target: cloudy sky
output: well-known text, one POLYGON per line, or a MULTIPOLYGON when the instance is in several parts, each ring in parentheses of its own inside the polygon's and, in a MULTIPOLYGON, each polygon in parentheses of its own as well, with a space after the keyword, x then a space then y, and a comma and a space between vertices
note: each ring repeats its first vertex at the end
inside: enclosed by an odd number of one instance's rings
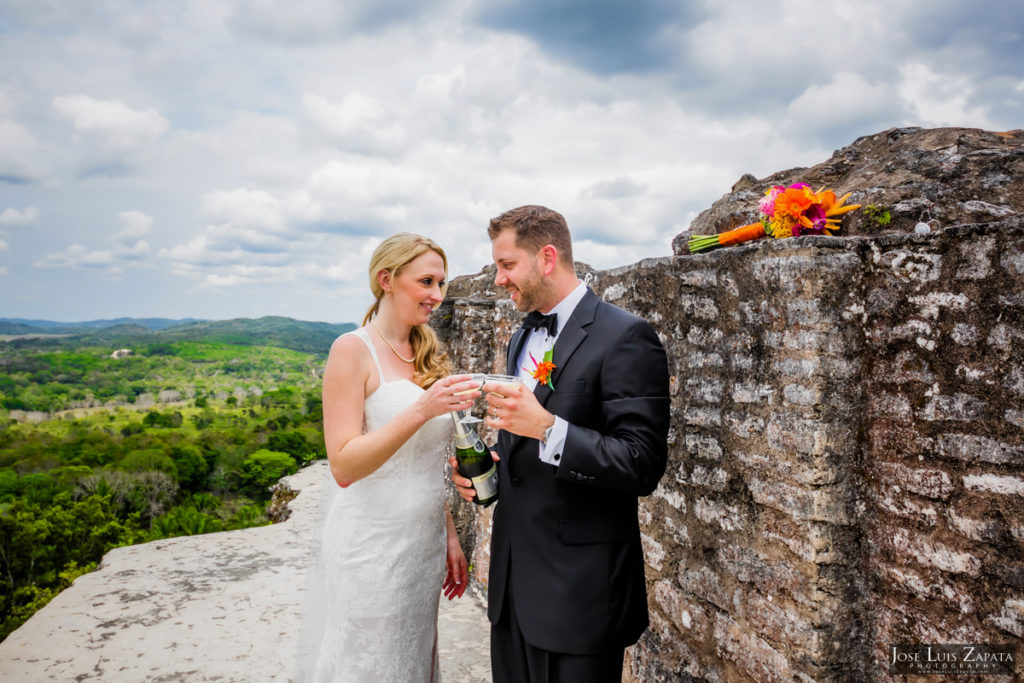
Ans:
POLYGON ((823 0, 141 0, 0 0, 0 316, 74 321, 124 316, 225 318, 276 315, 336 322, 359 320, 367 305, 367 258, 382 237, 401 230, 427 234, 447 248, 452 275, 477 272, 489 262, 488 219, 521 203, 540 203, 562 211, 573 230, 577 258, 601 269, 670 253, 670 240, 741 177, 819 163, 858 137, 897 126, 967 126, 1003 131, 1024 126, 1024 3, 1002 0, 874 0, 834 2, 823 0))

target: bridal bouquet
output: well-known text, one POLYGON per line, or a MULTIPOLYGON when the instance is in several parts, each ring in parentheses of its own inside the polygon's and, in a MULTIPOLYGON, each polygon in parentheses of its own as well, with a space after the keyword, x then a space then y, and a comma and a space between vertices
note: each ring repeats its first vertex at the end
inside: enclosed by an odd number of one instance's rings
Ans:
POLYGON ((783 238, 808 234, 830 234, 839 228, 840 216, 861 207, 845 204, 851 192, 837 199, 833 191, 824 189, 814 192, 808 184, 798 182, 787 187, 772 186, 758 204, 761 220, 715 235, 693 235, 689 238, 688 245, 691 254, 723 246, 727 246, 765 237, 783 238))

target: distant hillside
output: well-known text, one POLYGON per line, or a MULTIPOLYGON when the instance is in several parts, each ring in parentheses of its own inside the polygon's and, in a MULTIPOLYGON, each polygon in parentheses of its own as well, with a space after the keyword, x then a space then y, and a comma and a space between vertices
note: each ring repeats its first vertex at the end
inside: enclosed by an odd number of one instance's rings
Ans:
POLYGON ((169 328, 160 333, 160 340, 193 340, 248 345, 267 345, 326 355, 336 337, 357 327, 354 323, 334 324, 330 323, 301 321, 285 317, 267 316, 257 319, 241 318, 222 321, 202 321, 186 323, 169 328))
POLYGON ((22 323, 12 322, 4 320, 0 320, 0 334, 4 334, 19 335, 26 334, 53 333, 49 330, 45 330, 41 328, 22 323))
POLYGON ((160 330, 185 323, 194 322, 200 320, 192 318, 180 319, 156 318, 130 318, 124 317, 113 319, 104 319, 76 322, 61 322, 38 319, 8 318, 0 317, 0 333, 10 334, 39 333, 59 334, 72 333, 83 328, 101 329, 124 325, 139 326, 148 330, 160 330), (19 328, 24 331, 14 331, 19 328))
POLYGON ((49 321, 23 321, 19 319, 0 319, 0 334, 63 334, 62 338, 12 340, 4 343, 16 345, 36 345, 54 348, 72 348, 87 345, 122 346, 127 347, 173 341, 197 341, 249 345, 267 345, 326 356, 335 337, 356 328, 354 323, 330 323, 301 321, 286 317, 268 316, 256 319, 242 318, 220 321, 194 320, 184 321, 170 321, 166 319, 135 319, 125 318, 114 321, 94 321, 90 323, 53 323, 49 321), (153 327, 169 321, 173 325, 153 327))

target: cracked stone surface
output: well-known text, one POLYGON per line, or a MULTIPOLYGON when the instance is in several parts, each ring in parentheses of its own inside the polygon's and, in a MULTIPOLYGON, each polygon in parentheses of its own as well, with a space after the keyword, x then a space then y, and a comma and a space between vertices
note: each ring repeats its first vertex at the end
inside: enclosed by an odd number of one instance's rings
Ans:
MULTIPOLYGON (((318 463, 283 480, 300 494, 288 504, 292 513, 287 521, 264 527, 164 540, 116 549, 107 554, 97 570, 81 577, 0 644, 0 679, 23 681, 239 681, 292 679, 309 549, 325 462, 318 463)), ((488 646, 489 626, 481 603, 469 595, 453 602, 442 600, 439 631, 442 672, 446 681, 488 681, 490 677, 488 646)))

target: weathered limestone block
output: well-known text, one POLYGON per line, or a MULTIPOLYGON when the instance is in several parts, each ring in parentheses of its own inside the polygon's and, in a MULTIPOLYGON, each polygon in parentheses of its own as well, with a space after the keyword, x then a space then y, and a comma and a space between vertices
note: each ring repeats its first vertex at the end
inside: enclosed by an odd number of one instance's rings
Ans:
MULTIPOLYGON (((1001 602, 1020 592, 1020 545, 1009 529, 1020 517, 1014 483, 1021 480, 1023 438, 1012 418, 1023 406, 1012 379, 1024 364, 1016 333, 1021 327, 1021 310, 1003 293, 1020 291, 1023 282, 1014 264, 1023 226, 1019 215, 991 225, 951 228, 922 242, 932 276, 910 280, 905 269, 877 267, 885 261, 872 257, 868 291, 887 294, 868 295, 867 336, 873 367, 866 390, 876 398, 865 422, 868 491, 865 531, 868 577, 876 588, 870 595, 876 652, 880 642, 1005 642, 1006 632, 997 625, 1001 602)), ((903 252, 910 264, 916 239, 889 235, 876 253, 903 252)))

